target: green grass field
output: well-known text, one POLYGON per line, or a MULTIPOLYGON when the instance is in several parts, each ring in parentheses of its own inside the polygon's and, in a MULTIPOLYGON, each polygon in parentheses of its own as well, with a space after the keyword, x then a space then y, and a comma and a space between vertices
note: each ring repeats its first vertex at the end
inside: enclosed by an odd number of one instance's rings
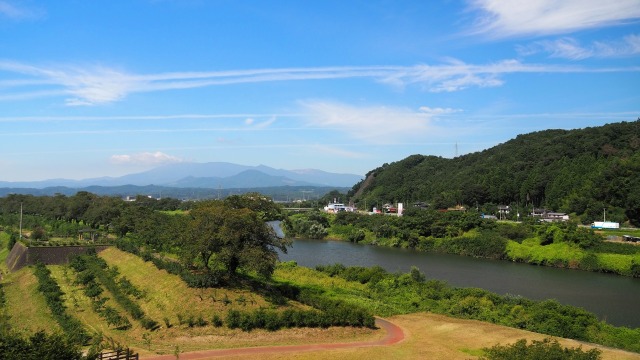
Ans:
POLYGON ((46 304, 43 296, 37 289, 38 282, 31 268, 25 268, 17 272, 5 274, 2 281, 7 303, 6 304, 10 317, 10 327, 20 332, 31 333, 41 330, 51 332, 60 330, 59 326, 51 315, 46 304))

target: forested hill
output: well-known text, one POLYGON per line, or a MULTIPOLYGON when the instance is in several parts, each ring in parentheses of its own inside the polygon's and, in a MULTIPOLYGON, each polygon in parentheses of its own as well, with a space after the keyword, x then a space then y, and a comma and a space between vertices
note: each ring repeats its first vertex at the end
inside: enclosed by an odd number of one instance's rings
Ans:
POLYGON ((629 220, 636 225, 640 225, 640 118, 636 121, 616 123, 595 127, 573 130, 549 130, 520 135, 509 141, 486 150, 450 159, 432 156, 412 155, 403 160, 382 166, 368 173, 365 180, 355 185, 350 193, 357 203, 408 202, 425 201, 435 208, 445 208, 459 204, 475 207, 490 204, 496 204, 544 207, 550 210, 576 214, 584 223, 603 219, 603 209, 607 207, 607 220, 623 222, 629 220))

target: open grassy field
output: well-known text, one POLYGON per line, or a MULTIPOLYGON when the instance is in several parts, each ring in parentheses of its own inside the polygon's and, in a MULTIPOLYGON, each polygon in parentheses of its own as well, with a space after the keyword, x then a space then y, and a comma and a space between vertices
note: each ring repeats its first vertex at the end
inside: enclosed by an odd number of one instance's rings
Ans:
POLYGON ((61 330, 51 315, 47 306, 43 295, 37 290, 38 282, 31 268, 26 268, 22 270, 14 273, 4 274, 2 281, 7 303, 8 313, 11 315, 10 324, 12 328, 21 332, 32 333, 39 330, 54 331, 61 330))
MULTIPOLYGON (((482 353, 482 348, 500 344, 512 343, 519 339, 538 340, 545 339, 544 335, 492 324, 471 320, 456 319, 444 316, 425 313, 416 313, 392 317, 388 319, 403 328, 406 337, 404 341, 396 345, 318 351, 311 351, 296 353, 264 354, 260 355, 260 359, 280 359, 317 360, 330 358, 340 360, 363 359, 367 360, 386 359, 443 359, 450 360, 477 359, 482 353)), ((640 354, 625 352, 620 350, 598 347, 602 352, 602 360, 625 360, 640 359, 640 354)), ((582 346, 583 350, 592 349, 594 345, 581 343, 573 340, 559 339, 561 345, 568 347, 575 347, 582 346)), ((246 359, 246 356, 225 356, 224 359, 246 359)))

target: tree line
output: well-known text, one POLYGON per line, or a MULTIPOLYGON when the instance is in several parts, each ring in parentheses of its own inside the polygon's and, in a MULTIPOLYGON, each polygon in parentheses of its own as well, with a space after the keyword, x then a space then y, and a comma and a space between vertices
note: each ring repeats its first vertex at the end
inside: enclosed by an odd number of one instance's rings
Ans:
POLYGON ((232 277, 240 268, 249 271, 254 271, 264 277, 270 277, 277 260, 277 250, 286 251, 287 241, 276 236, 273 229, 265 222, 284 218, 281 208, 266 196, 256 193, 229 196, 223 200, 211 200, 195 202, 184 202, 174 199, 154 199, 139 195, 133 203, 116 197, 100 196, 82 191, 72 196, 59 195, 53 196, 11 195, 0 199, 0 222, 11 235, 10 247, 17 241, 17 230, 22 212, 22 224, 30 240, 45 241, 55 237, 77 237, 80 230, 91 229, 101 233, 103 238, 111 239, 128 238, 138 246, 153 252, 172 252, 178 254, 182 263, 200 267, 208 273, 220 271, 232 277))

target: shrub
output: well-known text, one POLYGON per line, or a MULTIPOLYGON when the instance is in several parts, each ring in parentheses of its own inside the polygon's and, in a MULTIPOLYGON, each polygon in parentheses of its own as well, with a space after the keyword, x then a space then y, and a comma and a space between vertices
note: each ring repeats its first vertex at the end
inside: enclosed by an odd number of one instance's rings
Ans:
POLYGON ((224 324, 222 320, 218 314, 215 314, 212 319, 211 324, 215 327, 220 327, 224 324))
POLYGON ((68 360, 76 360, 85 359, 78 344, 69 338, 59 334, 48 335, 43 331, 38 331, 28 338, 24 338, 19 334, 10 332, 4 333, 0 340, 1 359, 28 359, 51 360, 65 359, 68 360))
POLYGON ((348 235, 348 239, 350 242, 357 243, 365 239, 366 235, 366 234, 363 229, 359 229, 352 232, 348 235))
POLYGON ((239 311, 235 310, 229 310, 226 317, 226 324, 230 329, 239 328, 240 326, 241 317, 241 313, 239 311))
POLYGON ((593 253, 589 253, 581 259, 579 264, 579 268, 583 270, 592 271, 597 271, 601 270, 601 266, 600 265, 597 256, 593 253))
POLYGON ((195 324, 196 326, 203 327, 208 325, 207 321, 204 319, 202 315, 198 315, 200 316, 196 319, 195 324))
POLYGON ((18 240, 18 238, 19 238, 17 233, 12 232, 11 231, 9 240, 7 244, 7 248, 10 252, 11 251, 13 247, 18 240))
POLYGON ((580 348, 564 348, 554 339, 547 338, 541 341, 534 340, 529 346, 524 338, 511 345, 507 345, 503 346, 499 345, 484 349, 486 355, 480 358, 486 360, 508 360, 512 359, 527 360, 542 360, 546 359, 561 360, 596 360, 601 358, 601 351, 598 349, 592 349, 585 352, 580 348))

